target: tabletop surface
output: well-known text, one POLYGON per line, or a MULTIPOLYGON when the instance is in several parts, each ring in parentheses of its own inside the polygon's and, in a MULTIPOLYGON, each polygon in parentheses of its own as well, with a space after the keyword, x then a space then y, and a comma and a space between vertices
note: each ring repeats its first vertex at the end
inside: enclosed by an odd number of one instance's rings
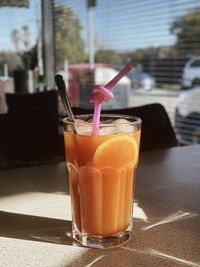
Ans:
POLYGON ((66 171, 64 163, 31 167, 12 170, 0 171, 0 266, 57 266, 72 267, 93 266, 97 267, 106 266, 110 267, 127 266, 191 266, 200 267, 200 145, 141 153, 140 162, 137 174, 136 191, 134 206, 134 225, 131 239, 120 248, 103 250, 91 249, 76 246, 71 236, 71 218, 70 201, 66 171))

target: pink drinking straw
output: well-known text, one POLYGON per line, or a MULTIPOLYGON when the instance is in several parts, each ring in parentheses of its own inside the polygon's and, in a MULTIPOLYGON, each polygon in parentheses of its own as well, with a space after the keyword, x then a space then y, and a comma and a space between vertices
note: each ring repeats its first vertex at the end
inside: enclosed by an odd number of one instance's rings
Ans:
POLYGON ((107 100, 112 98, 113 96, 111 92, 109 92, 118 82, 121 79, 133 68, 133 65, 129 63, 107 84, 106 83, 105 87, 99 86, 95 86, 93 91, 94 93, 90 98, 89 100, 90 102, 95 104, 94 107, 93 123, 92 128, 92 134, 97 135, 99 130, 99 126, 101 110, 101 104, 103 100, 107 100))

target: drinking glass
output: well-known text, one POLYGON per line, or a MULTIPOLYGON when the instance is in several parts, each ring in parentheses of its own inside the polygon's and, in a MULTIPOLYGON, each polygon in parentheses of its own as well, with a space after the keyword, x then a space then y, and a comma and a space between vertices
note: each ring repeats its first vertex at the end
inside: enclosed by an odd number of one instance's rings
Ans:
POLYGON ((72 212, 72 227, 73 237, 82 245, 87 247, 102 248, 117 246, 122 244, 129 239, 132 230, 133 218, 133 205, 135 185, 135 178, 138 161, 141 126, 141 119, 132 116, 109 114, 102 114, 100 120, 99 131, 97 135, 92 135, 92 119, 93 115, 88 115, 83 115, 75 116, 75 122, 70 121, 68 117, 64 119, 64 136, 66 156, 66 161, 68 172, 70 189, 72 212), (73 123, 78 132, 76 135, 73 131, 73 123))

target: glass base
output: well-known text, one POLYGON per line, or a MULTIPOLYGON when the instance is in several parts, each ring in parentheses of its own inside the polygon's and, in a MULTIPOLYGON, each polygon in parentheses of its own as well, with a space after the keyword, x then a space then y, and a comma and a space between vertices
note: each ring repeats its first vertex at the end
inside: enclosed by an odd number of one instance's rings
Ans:
POLYGON ((74 231, 73 232, 73 238, 82 246, 92 248, 98 248, 102 249, 107 248, 112 248, 114 247, 123 245, 124 243, 130 239, 130 231, 126 231, 118 233, 114 235, 104 237, 100 236, 91 235, 83 234, 78 233, 80 232, 74 231))

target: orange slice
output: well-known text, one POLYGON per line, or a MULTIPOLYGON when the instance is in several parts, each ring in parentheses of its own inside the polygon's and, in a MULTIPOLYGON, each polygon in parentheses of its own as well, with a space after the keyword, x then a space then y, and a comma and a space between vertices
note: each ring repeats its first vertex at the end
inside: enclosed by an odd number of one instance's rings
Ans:
POLYGON ((120 169, 130 164, 134 165, 137 161, 138 155, 138 147, 136 142, 134 138, 128 135, 119 135, 109 139, 104 142, 96 149, 93 159, 93 165, 97 168, 101 168, 108 167, 120 169))

